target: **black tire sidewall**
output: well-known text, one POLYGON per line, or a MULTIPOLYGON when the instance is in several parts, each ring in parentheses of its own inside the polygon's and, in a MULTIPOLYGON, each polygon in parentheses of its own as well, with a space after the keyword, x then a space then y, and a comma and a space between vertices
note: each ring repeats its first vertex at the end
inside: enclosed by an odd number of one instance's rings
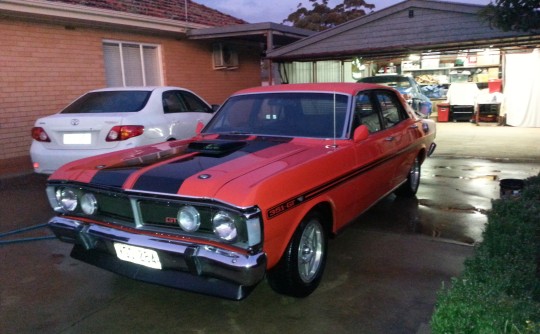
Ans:
POLYGON ((416 157, 407 176, 406 182, 401 185, 395 192, 396 195, 404 197, 414 197, 418 190, 420 184, 421 174, 421 165, 418 157, 416 157), (412 173, 410 172, 417 168, 416 165, 418 169, 418 179, 416 183, 413 187, 412 173))
POLYGON ((304 218, 296 230, 287 247, 285 252, 277 265, 269 272, 268 279, 271 287, 277 292, 295 297, 305 297, 309 295, 318 287, 323 275, 327 257, 328 236, 321 219, 323 216, 316 212, 310 212, 304 218), (323 244, 322 255, 319 266, 314 278, 309 282, 304 282, 301 277, 298 262, 299 252, 299 248, 302 236, 306 228, 313 223, 314 219, 320 226, 320 230, 322 234, 322 240, 323 244))

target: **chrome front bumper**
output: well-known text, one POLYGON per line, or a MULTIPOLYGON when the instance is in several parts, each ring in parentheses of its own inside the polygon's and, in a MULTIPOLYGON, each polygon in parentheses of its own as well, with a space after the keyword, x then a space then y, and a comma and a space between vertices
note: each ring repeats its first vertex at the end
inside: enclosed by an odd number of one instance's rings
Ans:
POLYGON ((75 244, 71 256, 80 260, 122 275, 135 279, 190 291, 212 295, 237 300, 245 298, 258 283, 264 278, 266 267, 266 255, 262 253, 247 255, 207 245, 168 239, 160 236, 142 235, 62 217, 54 217, 48 223, 49 227, 60 240, 75 244), (147 267, 118 259, 113 243, 119 243, 153 250, 157 252, 162 266, 161 270, 147 267))

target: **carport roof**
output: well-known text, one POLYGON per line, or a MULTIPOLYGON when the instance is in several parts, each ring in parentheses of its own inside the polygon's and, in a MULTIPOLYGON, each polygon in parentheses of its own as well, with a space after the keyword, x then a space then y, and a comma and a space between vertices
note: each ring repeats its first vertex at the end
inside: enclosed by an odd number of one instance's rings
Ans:
POLYGON ((233 25, 222 27, 218 27, 195 29, 188 32, 188 39, 227 40, 234 39, 253 42, 266 43, 267 49, 271 49, 276 46, 286 45, 316 33, 312 31, 274 23, 268 22, 264 23, 257 23, 251 24, 233 25))
POLYGON ((425 51, 454 51, 475 48, 496 47, 500 48, 507 47, 535 46, 540 44, 540 34, 516 32, 504 32, 490 27, 479 15, 479 11, 485 7, 477 5, 427 0, 407 0, 382 10, 367 15, 322 32, 314 34, 299 41, 269 52, 266 56, 275 61, 346 59, 355 56, 396 56, 425 51))

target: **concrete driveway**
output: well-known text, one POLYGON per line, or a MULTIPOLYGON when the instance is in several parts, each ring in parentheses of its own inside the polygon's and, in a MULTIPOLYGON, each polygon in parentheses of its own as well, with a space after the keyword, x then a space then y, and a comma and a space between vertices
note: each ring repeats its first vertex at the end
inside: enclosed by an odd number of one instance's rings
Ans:
POLYGON ((0 242, 32 237, 36 240, 12 243, 0 243, 0 333, 328 333, 427 333, 438 290, 461 272, 464 260, 473 254, 475 243, 480 242, 491 200, 499 197, 499 180, 506 178, 525 178, 540 173, 540 155, 537 141, 540 137, 540 129, 531 129, 518 133, 515 128, 471 125, 467 123, 439 123, 438 150, 423 166, 422 181, 416 200, 402 200, 391 195, 360 217, 330 243, 328 264, 320 288, 307 299, 295 299, 275 294, 263 281, 246 300, 238 302, 219 299, 130 280, 69 258, 71 246, 56 240, 39 240, 52 234, 47 229, 39 228, 12 235, 4 235, 9 231, 45 223, 52 214, 44 194, 45 177, 31 174, 15 177, 0 177, 0 242))

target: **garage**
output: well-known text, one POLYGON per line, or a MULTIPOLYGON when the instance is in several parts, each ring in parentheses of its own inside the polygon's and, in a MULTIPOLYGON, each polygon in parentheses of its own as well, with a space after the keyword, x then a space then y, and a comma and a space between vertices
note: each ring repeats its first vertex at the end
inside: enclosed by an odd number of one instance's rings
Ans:
POLYGON ((417 110, 442 122, 485 122, 522 127, 540 127, 540 97, 533 93, 540 89, 540 79, 528 74, 540 72, 540 33, 505 32, 492 28, 478 13, 484 6, 468 4, 420 0, 408 0, 306 38, 268 53, 267 57, 273 62, 273 83, 334 82, 353 82, 366 77, 394 75, 412 77, 418 84, 422 94, 429 98, 430 104, 410 100, 417 110))

